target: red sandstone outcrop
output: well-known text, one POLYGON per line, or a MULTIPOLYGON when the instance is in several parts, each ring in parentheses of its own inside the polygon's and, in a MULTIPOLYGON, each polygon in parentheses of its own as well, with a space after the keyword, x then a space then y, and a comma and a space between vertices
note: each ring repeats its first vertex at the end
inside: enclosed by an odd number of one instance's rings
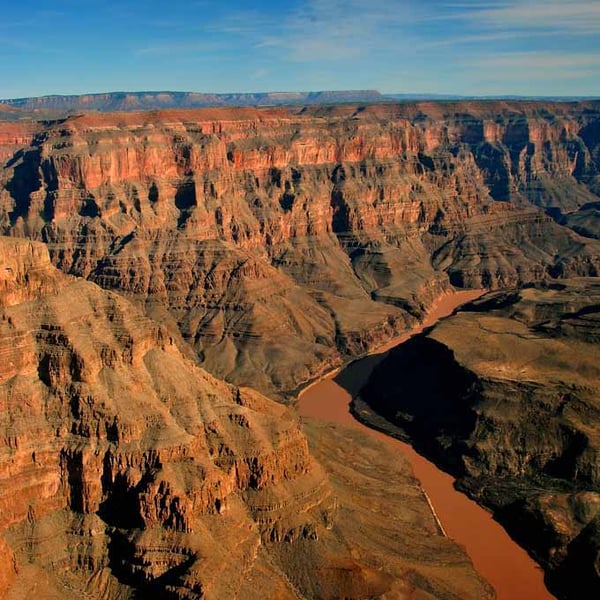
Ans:
POLYGON ((598 274, 600 245, 556 224, 534 205, 569 210, 597 199, 599 172, 598 103, 558 104, 472 102, 275 109, 214 109, 83 115, 35 126, 28 123, 17 137, 14 124, 0 124, 0 154, 6 157, 0 185, 0 220, 5 233, 42 240, 49 246, 52 262, 63 270, 125 293, 192 344, 206 369, 235 382, 273 392, 289 391, 350 355, 360 354, 420 317, 430 301, 449 285, 500 287, 556 276, 598 274))

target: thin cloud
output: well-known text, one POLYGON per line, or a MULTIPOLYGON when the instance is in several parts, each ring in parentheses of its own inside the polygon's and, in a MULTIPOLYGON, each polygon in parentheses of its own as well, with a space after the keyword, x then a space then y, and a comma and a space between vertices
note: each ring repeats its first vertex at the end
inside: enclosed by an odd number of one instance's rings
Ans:
POLYGON ((600 2, 594 1, 583 2, 579 1, 567 2, 563 0, 526 0, 518 2, 514 1, 505 3, 499 6, 492 7, 488 4, 476 5, 470 9, 465 8, 459 18, 469 19, 484 26, 496 28, 526 30, 546 30, 550 32, 557 31, 564 35, 569 34, 576 35, 600 32, 600 2))
POLYGON ((277 31, 279 28, 279 23, 273 18, 268 15, 257 10, 239 10, 232 12, 219 20, 212 22, 204 27, 208 31, 226 34, 235 34, 242 35, 248 38, 254 38, 255 41, 263 35, 265 31, 277 31))
POLYGON ((37 19, 38 18, 50 19, 55 18, 61 18, 66 16, 65 12, 61 10, 49 9, 41 9, 43 10, 36 11, 35 15, 37 19))
POLYGON ((268 76, 270 72, 268 69, 262 68, 256 70, 250 74, 250 78, 253 79, 260 79, 264 78, 268 76))
POLYGON ((541 53, 533 52, 515 52, 509 53, 481 56, 476 59, 463 61, 462 66, 477 74, 477 79, 481 82, 492 82, 496 83, 506 81, 526 83, 539 82, 551 82, 555 85, 565 84, 577 80, 582 82, 596 80, 600 77, 600 55, 593 53, 566 53, 562 54, 550 52, 541 53))
POLYGON ((490 32, 488 33, 456 36, 426 43, 425 46, 433 48, 437 47, 450 46, 464 44, 479 44, 483 42, 487 42, 513 40, 523 36, 522 34, 517 32, 490 32))
POLYGON ((4 46, 5 47, 12 48, 24 51, 41 51, 42 49, 40 46, 21 39, 17 39, 0 36, 0 47, 4 46))
POLYGON ((591 67, 600 67, 600 56, 596 53, 580 53, 562 54, 556 53, 516 52, 496 55, 485 56, 471 62, 464 63, 488 68, 514 69, 541 70, 587 69, 591 67))
POLYGON ((150 27, 162 29, 180 29, 188 26, 190 23, 179 20, 169 19, 156 18, 158 19, 146 19, 142 21, 143 25, 150 27))
POLYGON ((390 2, 386 0, 372 0, 367 4, 358 0, 309 0, 289 15, 287 19, 279 26, 282 32, 278 37, 268 36, 258 42, 257 47, 278 46, 287 52, 289 60, 300 62, 320 61, 325 62, 346 59, 368 54, 374 50, 384 50, 402 45, 403 37, 398 35, 400 29, 405 32, 404 38, 409 38, 408 25, 416 20, 411 11, 412 2, 390 2))
POLYGON ((260 41, 253 46, 256 48, 265 48, 272 47, 283 46, 285 42, 284 38, 280 37, 264 37, 260 41))
POLYGON ((224 44, 215 42, 190 42, 188 43, 171 43, 159 44, 142 48, 139 48, 134 51, 135 56, 162 56, 188 54, 211 54, 224 49, 224 44))

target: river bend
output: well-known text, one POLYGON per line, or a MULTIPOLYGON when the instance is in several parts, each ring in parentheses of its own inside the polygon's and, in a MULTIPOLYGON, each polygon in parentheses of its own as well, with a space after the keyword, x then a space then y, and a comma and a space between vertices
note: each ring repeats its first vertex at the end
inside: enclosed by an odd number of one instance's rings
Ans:
POLYGON ((441 527, 441 531, 465 547, 476 569, 495 589, 499 600, 550 600, 554 598, 544 586, 542 570, 521 547, 516 544, 488 512, 453 487, 454 479, 417 453, 409 445, 359 423, 349 412, 350 400, 366 382, 375 365, 383 359, 387 351, 449 314, 460 305, 481 295, 482 290, 466 290, 443 296, 432 308, 423 324, 397 338, 367 357, 354 361, 341 371, 335 371, 304 389, 298 397, 299 415, 360 428, 377 438, 395 447, 409 459, 415 474, 428 498, 431 508, 441 527), (337 375, 342 375, 345 383, 343 388, 332 379, 337 375))

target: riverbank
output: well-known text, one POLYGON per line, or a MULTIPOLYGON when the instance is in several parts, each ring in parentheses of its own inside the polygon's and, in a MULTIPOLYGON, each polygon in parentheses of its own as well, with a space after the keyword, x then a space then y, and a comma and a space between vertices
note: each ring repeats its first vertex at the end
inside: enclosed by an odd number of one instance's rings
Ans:
POLYGON ((483 289, 475 289, 473 290, 459 290, 444 294, 436 299, 427 313, 423 322, 410 329, 403 332, 399 335, 392 338, 384 344, 373 349, 369 352, 356 356, 298 385, 294 390, 286 392, 286 397, 292 399, 292 406, 297 406, 300 397, 312 387, 327 379, 334 377, 349 366, 370 357, 383 355, 390 350, 410 337, 419 333, 431 326, 439 319, 450 315, 454 310, 467 303, 478 298, 487 291, 483 289), (458 304, 454 304, 458 300, 458 304))
POLYGON ((465 496, 453 488, 454 479, 415 452, 412 447, 358 422, 350 413, 350 403, 367 380, 375 366, 382 360, 388 350, 434 324, 439 319, 449 315, 461 305, 480 296, 484 290, 469 290, 446 295, 435 304, 421 325, 405 333, 364 358, 355 360, 341 369, 336 369, 319 381, 313 382, 300 393, 297 403, 300 415, 361 428, 405 455, 410 461, 414 472, 431 504, 432 510, 439 524, 449 537, 463 545, 471 558, 477 571, 490 582, 495 589, 499 600, 550 600, 554 597, 544 587, 542 569, 508 535, 489 513, 465 496))

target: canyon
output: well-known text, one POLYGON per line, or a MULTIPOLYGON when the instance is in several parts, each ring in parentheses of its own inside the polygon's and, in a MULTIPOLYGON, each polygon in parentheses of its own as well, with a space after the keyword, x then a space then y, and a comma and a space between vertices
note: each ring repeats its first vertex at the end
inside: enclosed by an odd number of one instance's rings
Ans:
POLYGON ((306 430, 320 462, 312 456, 295 412, 248 388, 235 387, 214 378, 185 356, 164 327, 142 315, 128 300, 82 279, 63 274, 51 265, 45 245, 20 239, 0 238, 0 354, 3 358, 0 376, 0 547, 0 595, 11 600, 39 597, 57 599, 80 597, 112 599, 147 598, 357 598, 372 597, 407 598, 493 598, 492 590, 476 573, 462 548, 441 536, 407 464, 368 445, 360 436, 340 430, 323 437, 316 424, 306 430), (340 450, 347 445, 361 447, 350 460, 323 448, 325 440, 340 450), (379 501, 381 490, 397 500, 382 505, 382 513, 370 515, 366 507, 379 501), (375 457, 377 470, 364 466, 375 457), (364 488, 359 498, 354 496, 357 484, 364 488), (365 526, 373 532, 369 539, 363 538, 365 526))
MULTIPOLYGON (((564 297, 592 295, 600 264, 597 206, 600 201, 600 102, 540 102, 475 101, 260 108, 248 107, 77 114, 40 120, 17 118, 19 106, 3 107, 0 123, 0 231, 4 236, 1 300, 6 358, 2 409, 4 534, 3 586, 16 576, 34 585, 41 572, 56 589, 48 564, 58 560, 80 591, 84 566, 102 583, 105 597, 126 598, 134 588, 181 597, 227 597, 222 584, 251 599, 243 574, 273 582, 272 597, 336 597, 323 581, 338 581, 349 597, 413 594, 420 598, 484 598, 491 593, 454 546, 433 584, 425 573, 407 576, 406 564, 378 570, 386 562, 358 543, 359 516, 342 520, 347 532, 332 516, 351 494, 352 480, 342 477, 339 454, 312 423, 302 432, 290 404, 303 386, 422 322, 435 300, 456 288, 483 288, 527 295, 564 287, 564 297), (451 585, 453 565, 459 565, 468 584, 460 593, 451 585), (59 533, 64 553, 55 558, 44 540, 59 533), (20 480, 24 491, 15 503, 9 482, 20 480), (332 560, 318 579, 312 566, 332 560), (310 456, 307 435, 319 461, 310 456), (275 512, 261 518, 265 505, 275 512)), ((474 415, 460 412, 444 430, 444 446, 438 446, 437 416, 413 440, 459 476, 468 492, 500 513, 498 485, 513 489, 512 519, 524 519, 533 541, 521 540, 558 577, 561 590, 579 576, 566 566, 572 543, 594 518, 593 488, 561 497, 562 522, 569 519, 570 534, 551 529, 539 496, 520 497, 519 488, 533 476, 523 463, 487 458, 464 472, 460 450, 474 415)), ((415 506, 413 526, 429 544, 441 543, 401 459, 392 479, 415 506)), ((596 454, 590 449, 576 471, 562 473, 563 485, 595 485, 596 454)), ((498 447, 536 448, 534 432, 513 427, 493 440, 498 447)), ((397 396, 363 396, 379 414, 397 423, 397 396)), ((595 374, 584 353, 566 352, 564 369, 587 368, 584 378, 595 374)), ((335 427, 330 439, 356 447, 360 434, 335 427)), ((480 326, 472 325, 463 343, 489 348, 488 336, 467 337, 480 326)), ((395 453, 381 446, 370 451, 380 466, 395 453)), ((375 373, 374 385, 396 387, 383 370, 375 373)), ((503 303, 493 297, 478 305, 484 313, 503 303)), ((521 378, 512 362, 504 367, 506 380, 521 378)), ((588 428, 598 427, 590 402, 586 400, 588 428)), ((530 395, 524 395, 514 408, 526 412, 530 395)), ((358 449, 354 470, 365 477, 358 449)), ((425 354, 423 368, 434 361, 425 354)))
POLYGON ((490 514, 453 487, 453 479, 411 448, 408 444, 385 434, 385 428, 368 427, 360 422, 370 423, 366 416, 374 416, 363 407, 357 421, 350 412, 357 406, 352 400, 371 378, 374 368, 385 360, 390 348, 396 348, 424 329, 432 326, 440 319, 444 318, 462 304, 481 295, 482 290, 468 290, 445 296, 432 307, 423 323, 365 357, 353 361, 341 370, 336 370, 326 377, 303 390, 298 399, 298 410, 301 416, 318 419, 328 423, 340 423, 357 428, 389 445, 395 453, 408 459, 438 525, 441 534, 456 541, 464 547, 473 561, 475 568, 493 587, 498 600, 512 600, 526 595, 529 600, 550 600, 554 597, 545 589, 541 569, 528 555, 513 542, 499 524, 493 520, 490 514))
POLYGON ((259 109, 249 108, 78 115, 55 122, 0 123, 0 158, 4 163, 0 183, 0 232, 45 242, 57 268, 124 294, 192 347, 201 365, 218 377, 280 397, 291 397, 301 384, 349 358, 365 352, 421 319, 429 303, 451 286, 499 288, 553 277, 596 276, 599 264, 600 242, 556 222, 544 210, 571 214, 598 198, 600 163, 598 128, 599 104, 426 103, 422 104, 259 109))

